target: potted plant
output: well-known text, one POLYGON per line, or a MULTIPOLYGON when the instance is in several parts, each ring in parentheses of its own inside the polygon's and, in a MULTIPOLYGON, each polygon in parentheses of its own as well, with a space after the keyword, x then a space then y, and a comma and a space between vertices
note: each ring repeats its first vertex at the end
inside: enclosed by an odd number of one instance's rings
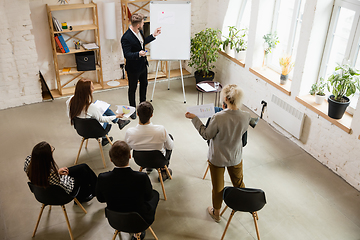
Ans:
POLYGON ((264 48, 264 55, 263 62, 262 66, 264 67, 265 65, 265 61, 267 54, 271 53, 271 50, 276 47, 276 46, 279 42, 277 34, 277 32, 272 33, 266 34, 263 36, 264 42, 263 46, 264 48))
POLYGON ((281 69, 280 84, 286 84, 288 78, 288 74, 290 73, 294 66, 294 63, 292 61, 292 57, 289 55, 285 55, 281 57, 280 56, 279 62, 281 69))
POLYGON ((317 82, 312 85, 310 91, 308 92, 312 95, 315 95, 315 100, 316 104, 320 104, 319 105, 323 103, 325 98, 325 94, 324 89, 325 91, 326 84, 324 80, 325 79, 321 77, 317 82))
POLYGON ((247 29, 238 29, 234 26, 229 26, 229 32, 228 36, 224 36, 225 40, 222 43, 222 47, 225 52, 231 56, 236 58, 239 59, 244 59, 245 57, 245 52, 247 48, 247 42, 245 38, 247 33, 247 29))
POLYGON ((342 64, 344 65, 339 65, 335 68, 335 72, 331 75, 329 77, 327 81, 327 89, 333 94, 328 97, 328 116, 335 119, 341 119, 346 109, 350 103, 349 97, 355 94, 356 90, 360 90, 360 86, 359 77, 360 74, 358 70, 351 67, 347 64, 342 64))
POLYGON ((188 64, 190 67, 194 67, 196 69, 195 74, 196 83, 207 80, 213 80, 214 76, 214 72, 209 71, 214 68, 214 64, 219 56, 218 52, 220 49, 221 39, 220 41, 219 34, 222 32, 219 30, 210 28, 206 28, 200 32, 196 33, 194 37, 191 40, 191 49, 190 51, 191 55, 188 64))

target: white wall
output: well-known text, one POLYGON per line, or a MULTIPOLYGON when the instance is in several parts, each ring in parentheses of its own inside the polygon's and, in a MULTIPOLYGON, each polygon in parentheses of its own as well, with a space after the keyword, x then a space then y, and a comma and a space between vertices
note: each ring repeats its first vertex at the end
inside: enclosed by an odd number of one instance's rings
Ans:
MULTIPOLYGON (((260 116, 261 109, 261 101, 265 100, 270 105, 272 93, 276 95, 299 110, 305 112, 306 118, 301 140, 296 139, 273 123, 266 111, 263 118, 290 139, 357 189, 360 190, 360 143, 358 139, 360 133, 360 108, 355 112, 352 122, 353 133, 349 134, 329 122, 297 102, 295 98, 300 92, 307 94, 309 87, 309 81, 314 82, 317 76, 317 70, 321 59, 322 49, 325 39, 328 21, 332 10, 332 0, 306 0, 304 19, 302 26, 298 53, 291 90, 291 96, 286 95, 249 72, 249 66, 261 66, 262 53, 261 51, 262 37, 266 32, 266 23, 272 20, 265 17, 269 11, 268 4, 272 1, 264 0, 252 0, 252 13, 258 14, 258 19, 251 19, 249 30, 249 39, 250 39, 245 68, 239 66, 222 55, 217 62, 215 70, 215 78, 223 84, 235 83, 242 87, 245 93, 244 104, 260 116)), ((209 13, 207 26, 221 29, 225 11, 227 7, 228 1, 208 0, 209 13), (213 12, 218 9, 218 14, 214 16, 213 12)))

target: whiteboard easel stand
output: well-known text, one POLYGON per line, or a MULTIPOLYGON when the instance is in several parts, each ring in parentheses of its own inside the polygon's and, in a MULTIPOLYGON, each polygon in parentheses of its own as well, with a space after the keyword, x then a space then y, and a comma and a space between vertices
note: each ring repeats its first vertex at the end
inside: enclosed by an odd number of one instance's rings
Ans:
MULTIPOLYGON (((184 101, 184 103, 186 103, 186 99, 185 95, 184 84, 182 68, 182 64, 180 59, 179 61, 180 65, 181 78, 182 82, 182 86, 184 101)), ((158 72, 158 68, 160 63, 160 60, 158 60, 156 68, 156 71, 154 83, 152 94, 152 96, 150 102, 152 102, 154 95, 154 94, 156 83, 157 76, 158 72)), ((170 61, 168 61, 168 90, 170 90, 170 61)))

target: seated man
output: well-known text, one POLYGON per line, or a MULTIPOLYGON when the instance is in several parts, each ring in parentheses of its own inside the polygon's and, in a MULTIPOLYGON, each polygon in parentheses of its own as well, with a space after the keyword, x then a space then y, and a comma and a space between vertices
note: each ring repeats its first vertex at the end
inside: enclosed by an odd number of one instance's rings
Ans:
MULTIPOLYGON (((173 140, 172 136, 168 134, 164 126, 160 125, 154 125, 149 121, 153 115, 153 107, 151 103, 147 101, 144 101, 137 106, 137 114, 139 117, 139 123, 136 127, 130 128, 126 131, 125 140, 132 149, 142 151, 160 150, 164 155, 167 160, 169 160, 172 152, 173 146, 173 140)), ((170 177, 167 174, 165 169, 162 169, 162 177, 164 181, 170 177)), ((169 169, 171 175, 173 170, 169 169)), ((148 172, 152 170, 147 169, 148 172)), ((168 162, 167 166, 170 164, 168 162)))
POLYGON ((152 224, 154 220, 156 210, 159 200, 159 193, 155 190, 152 189, 152 185, 149 178, 146 173, 135 171, 132 170, 129 165, 129 159, 131 158, 130 151, 130 147, 123 141, 116 141, 112 146, 109 152, 110 160, 115 164, 115 168, 111 171, 102 173, 99 174, 96 189, 96 195, 99 202, 106 202, 108 209, 120 212, 138 212, 148 224, 152 224))

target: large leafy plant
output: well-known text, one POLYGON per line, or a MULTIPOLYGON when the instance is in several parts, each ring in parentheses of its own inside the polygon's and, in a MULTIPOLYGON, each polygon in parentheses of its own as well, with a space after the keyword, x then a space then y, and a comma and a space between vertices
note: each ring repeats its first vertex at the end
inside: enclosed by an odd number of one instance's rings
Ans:
POLYGON ((340 102, 344 102, 343 98, 344 96, 349 97, 356 93, 356 89, 360 90, 360 85, 359 76, 360 74, 358 70, 349 66, 348 64, 342 64, 344 65, 339 65, 335 68, 335 72, 331 75, 329 77, 327 81, 327 85, 328 91, 330 91, 334 96, 334 100, 340 102))
POLYGON ((224 49, 224 52, 228 45, 230 48, 231 49, 235 49, 237 53, 238 52, 243 51, 247 49, 247 42, 245 39, 245 37, 247 33, 247 29, 238 29, 234 26, 229 26, 229 31, 228 36, 222 36, 226 39, 222 42, 223 51, 224 49))
POLYGON ((218 52, 220 49, 221 40, 220 40, 219 36, 221 32, 220 30, 210 28, 206 28, 200 32, 196 33, 194 37, 191 40, 191 53, 190 60, 187 64, 191 67, 193 67, 203 75, 207 75, 212 68, 214 68, 214 64, 219 56, 218 52))

